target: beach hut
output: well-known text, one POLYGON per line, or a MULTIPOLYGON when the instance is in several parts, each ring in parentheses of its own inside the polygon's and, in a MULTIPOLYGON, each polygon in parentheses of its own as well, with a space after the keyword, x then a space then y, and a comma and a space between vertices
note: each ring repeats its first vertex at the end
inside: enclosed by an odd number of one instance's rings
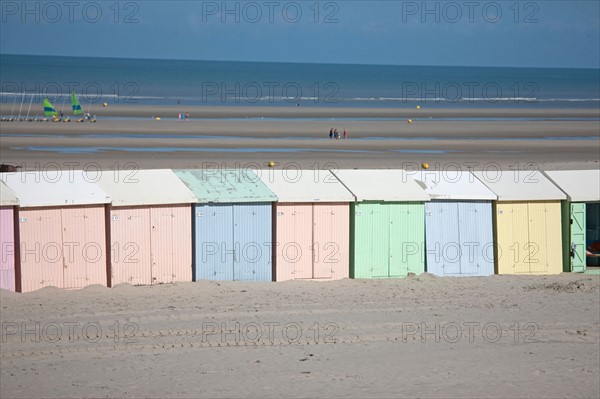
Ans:
POLYGON ((475 176, 499 197, 493 204, 492 211, 494 227, 495 258, 495 271, 499 274, 529 274, 536 275, 562 273, 561 210, 561 201, 566 199, 566 195, 539 171, 507 170, 500 171, 495 169, 486 171, 474 171, 475 176))
POLYGON ((196 196, 197 203, 193 207, 193 260, 194 280, 206 279, 211 280, 272 281, 272 203, 276 200, 275 196, 256 175, 251 169, 230 170, 214 169, 212 170, 175 170, 176 174, 196 196))
POLYGON ((19 200, 17 235, 17 247, 18 261, 15 268, 17 277, 16 290, 22 292, 29 292, 48 286, 69 289, 78 289, 94 284, 107 285, 107 273, 105 223, 105 206, 110 200, 106 193, 93 181, 94 177, 81 170, 60 171, 62 170, 24 171, 8 174, 0 174, 0 178, 15 194, 19 200))
POLYGON ((1 257, 0 262, 0 288, 14 292, 16 287, 15 274, 15 243, 14 218, 16 214, 16 208, 18 205, 18 200, 15 194, 0 180, 0 253, 1 257))
POLYGON ((354 201, 354 197, 335 177, 331 172, 323 170, 272 169, 255 172, 278 198, 273 207, 273 223, 274 281, 297 280, 331 280, 349 277, 349 203, 354 201))
POLYGON ((350 208, 351 219, 350 224, 350 277, 355 278, 379 278, 404 277, 411 273, 419 274, 424 272, 424 203, 429 200, 429 195, 407 174, 402 170, 339 170, 334 173, 344 186, 354 195, 355 199, 350 208))
POLYGON ((171 170, 161 169, 159 170, 139 170, 131 176, 116 174, 112 172, 103 173, 98 184, 111 196, 112 202, 109 208, 109 233, 111 252, 110 260, 111 286, 126 283, 134 285, 150 285, 192 281, 192 258, 191 203, 195 202, 195 196, 171 170))
POLYGON ((600 266, 600 170, 578 170, 546 171, 545 173, 567 196, 567 200, 562 202, 563 252, 563 270, 569 272, 591 272, 588 266, 600 266))
POLYGON ((433 171, 422 170, 410 175, 427 191, 432 201, 425 203, 426 267, 427 272, 441 276, 486 276, 494 274, 494 254, 492 212, 492 201, 498 197, 478 179, 468 171, 456 170, 433 171))

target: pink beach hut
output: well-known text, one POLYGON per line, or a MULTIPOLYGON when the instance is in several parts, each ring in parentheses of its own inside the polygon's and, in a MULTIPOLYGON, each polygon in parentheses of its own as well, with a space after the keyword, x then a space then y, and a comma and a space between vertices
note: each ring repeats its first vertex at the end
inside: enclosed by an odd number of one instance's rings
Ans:
POLYGON ((15 194, 0 180, 0 249, 1 253, 0 266, 0 288, 14 292, 16 288, 15 273, 15 261, 14 218, 18 204, 18 200, 15 194))
POLYGON ((196 197, 178 177, 171 170, 162 169, 158 170, 139 170, 131 176, 116 176, 112 173, 104 173, 98 184, 111 196, 112 203, 109 208, 109 239, 111 251, 110 262, 110 286, 125 283, 136 285, 150 285, 192 281, 192 209, 191 204, 196 202, 196 197))
POLYGON ((48 286, 69 289, 79 289, 94 284, 107 285, 106 243, 105 226, 105 206, 110 200, 106 194, 93 180, 97 176, 88 176, 86 172, 78 170, 45 172, 41 171, 25 171, 0 175, 0 179, 13 191, 19 200, 17 236, 16 289, 20 292, 29 292, 48 286))
POLYGON ((331 172, 322 170, 258 170, 254 171, 278 198, 273 208, 274 243, 273 241, 274 281, 297 280, 335 280, 349 277, 349 226, 350 202, 354 201, 354 197, 335 177, 331 172))

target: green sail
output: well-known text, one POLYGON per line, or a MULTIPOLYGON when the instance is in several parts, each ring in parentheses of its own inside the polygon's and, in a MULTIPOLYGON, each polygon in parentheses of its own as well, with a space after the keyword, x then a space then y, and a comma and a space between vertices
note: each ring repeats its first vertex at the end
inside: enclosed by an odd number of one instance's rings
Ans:
POLYGON ((71 102, 72 108, 74 115, 83 115, 83 112, 80 104, 75 93, 76 92, 72 92, 71 97, 71 102))
POLYGON ((44 115, 47 117, 54 117, 59 115, 54 107, 47 98, 44 98, 43 107, 44 105, 44 115))

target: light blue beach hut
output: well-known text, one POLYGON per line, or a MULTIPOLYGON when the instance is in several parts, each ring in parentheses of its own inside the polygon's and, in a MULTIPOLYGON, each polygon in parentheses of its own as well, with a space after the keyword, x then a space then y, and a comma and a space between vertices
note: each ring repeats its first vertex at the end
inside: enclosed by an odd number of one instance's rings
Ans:
POLYGON ((429 273, 442 276, 486 276, 494 274, 494 255, 492 201, 498 197, 470 172, 458 170, 438 171, 422 170, 411 175, 425 190, 431 196, 431 201, 425 203, 426 269, 429 273))
POLYGON ((252 170, 239 170, 175 170, 176 175, 187 185, 197 198, 197 203, 193 208, 192 222, 193 238, 193 261, 194 281, 205 279, 211 280, 272 281, 272 203, 277 197, 266 187, 252 170))

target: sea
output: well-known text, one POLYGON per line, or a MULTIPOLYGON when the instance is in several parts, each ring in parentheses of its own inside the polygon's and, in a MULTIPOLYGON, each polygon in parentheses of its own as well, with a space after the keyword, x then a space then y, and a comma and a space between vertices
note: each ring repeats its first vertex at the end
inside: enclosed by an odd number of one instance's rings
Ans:
POLYGON ((423 106, 441 108, 600 108, 600 69, 479 67, 463 66, 416 66, 215 61, 106 58, 0 54, 0 95, 2 103, 12 103, 14 107, 32 102, 39 103, 45 97, 56 104, 69 103, 70 92, 75 92, 83 105, 104 103, 139 105, 182 105, 346 107, 408 107, 423 106))

